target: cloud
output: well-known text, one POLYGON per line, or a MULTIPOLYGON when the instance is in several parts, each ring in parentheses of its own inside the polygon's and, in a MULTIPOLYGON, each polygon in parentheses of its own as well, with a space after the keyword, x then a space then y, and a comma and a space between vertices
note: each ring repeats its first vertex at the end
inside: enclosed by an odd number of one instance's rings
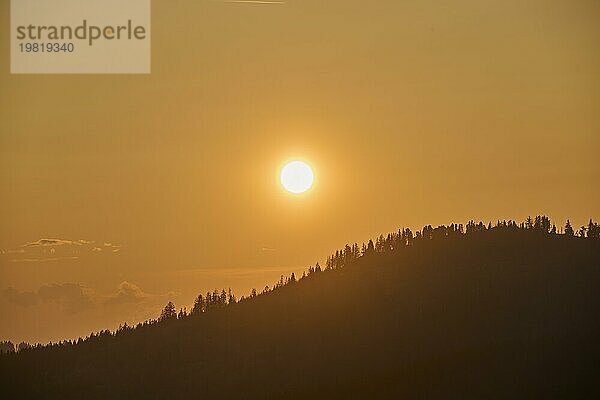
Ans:
POLYGON ((71 256, 73 257, 59 257, 37 258, 25 258, 11 259, 8 261, 13 262, 49 262, 53 261, 70 260, 76 260, 80 258, 76 256, 71 256))
POLYGON ((276 249, 267 247, 262 247, 261 250, 263 252, 272 252, 276 251, 276 249))
POLYGON ((10 249, 0 250, 0 256, 11 255, 9 262, 47 262, 65 260, 77 260, 83 257, 100 256, 112 254, 116 255, 123 247, 119 244, 115 244, 108 242, 103 242, 97 245, 95 241, 83 239, 75 240, 52 238, 43 238, 38 240, 26 243, 15 249, 10 249))
POLYGON ((142 291, 140 287, 127 281, 123 281, 118 287, 117 293, 110 296, 106 301, 106 303, 110 304, 114 304, 137 303, 142 302, 154 296, 149 294, 142 291))
POLYGON ((25 307, 36 305, 39 301, 37 294, 33 292, 23 291, 19 291, 11 287, 9 287, 4 290, 3 295, 9 302, 25 307))
POLYGON ((122 281, 113 293, 100 294, 85 285, 77 283, 55 283, 42 285, 37 291, 21 291, 12 287, 6 288, 2 293, 3 297, 10 303, 23 307, 30 307, 43 304, 59 304, 67 313, 78 313, 96 307, 127 305, 136 305, 153 306, 170 298, 176 297, 178 293, 170 292, 163 294, 155 294, 147 293, 138 286, 127 281, 122 281))
POLYGON ((21 248, 19 249, 4 249, 0 250, 0 255, 7 254, 20 254, 25 253, 25 250, 21 248))
POLYGON ((40 239, 33 242, 28 242, 20 247, 27 247, 50 246, 73 245, 80 246, 95 243, 92 241, 81 239, 76 241, 60 239, 40 239))
POLYGON ((20 291, 11 287, 4 290, 3 295, 9 302, 25 307, 33 306, 44 303, 55 303, 61 305, 67 312, 76 313, 90 308, 94 306, 94 291, 80 284, 70 283, 64 283, 60 284, 49 284, 41 286, 36 292, 24 291, 20 291))
POLYGON ((94 306, 94 291, 80 284, 68 283, 64 283, 62 284, 56 284, 44 285, 38 289, 38 296, 42 302, 54 302, 63 305, 67 311, 72 313, 79 312, 94 306))

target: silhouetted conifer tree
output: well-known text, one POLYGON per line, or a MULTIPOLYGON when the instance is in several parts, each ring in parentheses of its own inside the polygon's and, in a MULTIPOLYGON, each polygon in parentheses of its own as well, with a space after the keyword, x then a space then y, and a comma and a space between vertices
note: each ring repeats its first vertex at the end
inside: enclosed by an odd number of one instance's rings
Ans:
POLYGON ((204 306, 204 300, 202 294, 199 294, 195 300, 194 303, 191 313, 192 315, 196 315, 201 313, 205 311, 204 306))
POLYGON ((587 237, 596 239, 600 238, 600 225, 597 225, 599 224, 593 222, 590 218, 587 230, 587 237))
POLYGON ((368 241, 367 248, 365 254, 373 254, 375 251, 375 249, 373 241, 371 239, 368 241))
POLYGON ((574 231, 569 219, 568 218, 565 227, 565 235, 570 236, 574 236, 574 231))
POLYGON ((161 313, 159 320, 162 321, 173 319, 177 317, 175 305, 170 301, 169 301, 161 313))
POLYGON ((0 343, 0 354, 5 353, 13 353, 15 352, 15 348, 14 344, 10 341, 3 341, 1 342, 0 343))

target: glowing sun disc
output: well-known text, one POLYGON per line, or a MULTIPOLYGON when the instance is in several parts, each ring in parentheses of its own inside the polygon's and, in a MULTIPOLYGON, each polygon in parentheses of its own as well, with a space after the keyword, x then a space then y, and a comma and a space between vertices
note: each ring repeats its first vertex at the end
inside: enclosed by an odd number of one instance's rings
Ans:
POLYGON ((298 194, 306 192, 313 186, 314 180, 314 174, 311 167, 307 163, 300 161, 293 161, 288 163, 282 168, 280 176, 280 181, 285 190, 294 194, 298 194))

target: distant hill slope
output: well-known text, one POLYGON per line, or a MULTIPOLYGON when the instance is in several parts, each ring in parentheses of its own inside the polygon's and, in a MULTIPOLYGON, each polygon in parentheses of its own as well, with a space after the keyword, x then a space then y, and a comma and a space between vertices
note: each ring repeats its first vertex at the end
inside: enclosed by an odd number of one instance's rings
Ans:
POLYGON ((493 229, 463 237, 421 241, 396 252, 367 254, 342 269, 318 273, 269 293, 229 306, 222 310, 158 324, 72 346, 37 349, 0 357, 1 391, 13 398, 104 399, 138 398, 307 399, 437 398, 441 399, 600 398, 600 240, 596 240, 523 231, 497 231, 493 229))

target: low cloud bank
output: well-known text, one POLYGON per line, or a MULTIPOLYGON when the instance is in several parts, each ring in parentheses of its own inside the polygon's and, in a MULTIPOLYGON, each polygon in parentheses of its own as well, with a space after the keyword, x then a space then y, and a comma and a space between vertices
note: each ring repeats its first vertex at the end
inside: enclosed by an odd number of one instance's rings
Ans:
POLYGON ((157 294, 153 294, 145 292, 138 286, 127 281, 122 281, 118 286, 115 292, 107 294, 99 294, 94 290, 84 285, 77 283, 55 283, 43 285, 36 291, 23 291, 10 287, 6 288, 3 292, 3 297, 10 303, 23 307, 32 307, 39 304, 50 303, 55 303, 61 305, 68 313, 77 313, 91 308, 115 305, 151 303, 165 300, 177 295, 175 293, 157 294))

